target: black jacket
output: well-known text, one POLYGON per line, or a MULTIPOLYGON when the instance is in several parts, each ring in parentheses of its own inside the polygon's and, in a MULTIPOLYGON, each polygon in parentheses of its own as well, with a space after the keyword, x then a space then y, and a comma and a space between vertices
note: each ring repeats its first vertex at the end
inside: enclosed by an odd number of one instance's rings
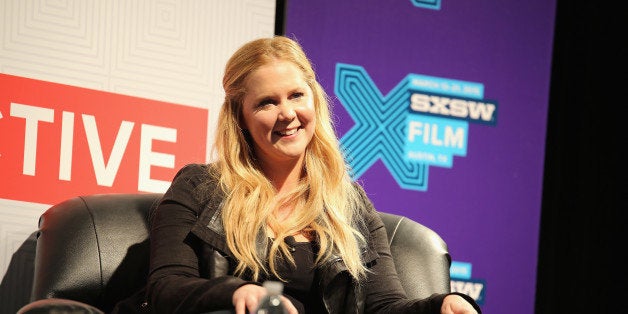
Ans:
MULTIPOLYGON (((254 282, 234 276, 235 258, 227 247, 221 220, 221 206, 224 196, 214 177, 209 175, 208 165, 192 164, 180 169, 151 218, 151 244, 149 281, 146 296, 149 304, 144 310, 159 313, 200 313, 233 308, 231 299, 235 290, 245 284, 254 282)), ((440 313, 440 307, 445 294, 436 294, 424 300, 408 300, 396 273, 383 223, 363 190, 356 184, 363 197, 364 226, 358 226, 368 241, 368 246, 362 249, 363 259, 370 271, 367 280, 358 284, 348 274, 339 256, 317 269, 315 277, 329 313, 440 313)), ((296 306, 302 311, 302 305, 292 298, 296 306)), ((473 303, 469 296, 462 296, 473 303)))

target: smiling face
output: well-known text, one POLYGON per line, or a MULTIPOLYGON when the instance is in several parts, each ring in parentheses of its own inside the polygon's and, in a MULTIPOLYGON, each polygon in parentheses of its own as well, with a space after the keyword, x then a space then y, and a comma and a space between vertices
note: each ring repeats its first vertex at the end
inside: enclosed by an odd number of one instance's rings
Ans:
POLYGON ((302 162, 305 155, 305 151, 313 136, 316 122, 313 92, 305 80, 301 70, 291 62, 279 60, 274 60, 258 68, 247 77, 245 84, 246 95, 243 100, 242 109, 243 128, 249 131, 254 143, 254 149, 256 157, 264 164, 268 164, 295 161, 302 162))

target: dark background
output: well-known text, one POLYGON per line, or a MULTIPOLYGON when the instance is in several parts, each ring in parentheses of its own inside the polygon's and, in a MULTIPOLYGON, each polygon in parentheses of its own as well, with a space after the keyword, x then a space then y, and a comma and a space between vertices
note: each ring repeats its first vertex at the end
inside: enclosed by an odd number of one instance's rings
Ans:
MULTIPOLYGON (((626 193, 620 195, 620 188, 626 185, 619 181, 623 176, 620 154, 628 147, 628 139, 620 131, 621 116, 628 113, 628 81, 622 59, 628 57, 626 46, 628 39, 628 9, 624 9, 620 2, 568 0, 557 0, 552 64, 543 188, 535 313, 628 313, 627 306, 623 303, 628 291, 628 260, 624 251, 628 246, 620 239, 627 238, 628 226, 621 218, 620 207, 627 208, 626 193)), ((277 0, 276 34, 283 34, 287 0, 277 0)))
POLYGON ((626 207, 626 194, 619 189, 625 186, 623 164, 619 157, 626 149, 628 140, 620 128, 628 103, 626 99, 627 81, 623 59, 628 57, 626 46, 628 13, 619 2, 612 4, 608 1, 575 1, 558 0, 555 28, 544 176, 536 299, 536 313, 628 313, 624 302, 628 288, 628 277, 625 239, 628 228, 619 210, 626 207))

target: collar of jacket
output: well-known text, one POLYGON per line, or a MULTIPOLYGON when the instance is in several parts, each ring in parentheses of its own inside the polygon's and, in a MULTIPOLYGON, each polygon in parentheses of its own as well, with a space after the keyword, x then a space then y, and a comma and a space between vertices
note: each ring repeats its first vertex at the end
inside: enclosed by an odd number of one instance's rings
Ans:
MULTIPOLYGON (((236 259, 227 244, 224 227, 222 223, 222 208, 224 204, 225 195, 215 179, 210 179, 209 187, 210 194, 205 203, 201 205, 203 209, 200 213, 198 219, 191 229, 192 233, 205 242, 224 254, 234 259, 236 259)), ((268 240, 263 234, 259 234, 256 247, 260 257, 265 258, 267 253, 268 240)))
POLYGON ((206 243, 212 246, 216 249, 232 257, 234 256, 226 244, 225 234, 220 215, 225 195, 214 177, 209 178, 208 190, 210 195, 202 202, 198 206, 202 208, 196 221, 190 232, 206 243))

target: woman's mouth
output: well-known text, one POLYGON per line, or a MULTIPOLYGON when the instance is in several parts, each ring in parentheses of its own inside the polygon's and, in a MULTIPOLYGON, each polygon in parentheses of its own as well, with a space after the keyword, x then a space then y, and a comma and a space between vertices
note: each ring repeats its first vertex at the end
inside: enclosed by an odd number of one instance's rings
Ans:
POLYGON ((290 136, 296 134, 300 127, 298 127, 296 128, 290 129, 278 131, 275 131, 274 133, 280 136, 290 136))

